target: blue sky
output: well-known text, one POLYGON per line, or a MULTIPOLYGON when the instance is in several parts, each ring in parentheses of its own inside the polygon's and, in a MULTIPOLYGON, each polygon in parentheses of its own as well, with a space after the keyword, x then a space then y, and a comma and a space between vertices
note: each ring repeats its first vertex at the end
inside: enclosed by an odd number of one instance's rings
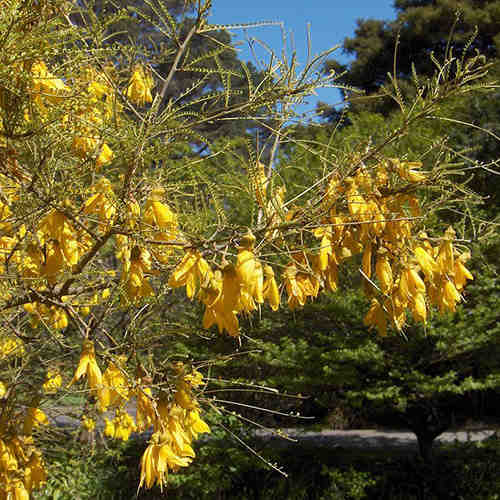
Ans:
MULTIPOLYGON (((288 38, 288 49, 286 53, 291 54, 291 40, 293 40, 299 63, 304 64, 307 56, 307 24, 310 24, 312 54, 316 54, 341 43, 346 36, 353 36, 357 19, 368 18, 391 20, 397 16, 393 7, 393 0, 241 0, 213 0, 213 7, 209 22, 216 24, 249 23, 263 21, 282 21, 288 38)), ((243 30, 239 29, 231 30, 236 41, 243 41, 241 59, 254 61, 245 38, 256 38, 265 42, 280 55, 282 46, 282 34, 280 26, 269 26, 243 30)), ((318 99, 333 104, 338 102, 339 94, 335 89, 320 89, 317 96, 310 96, 307 104, 301 107, 301 111, 313 109, 318 99)), ((343 62, 347 62, 348 58, 339 48, 332 56, 343 62)), ((265 51, 261 50, 257 53, 259 58, 265 57, 265 51)))

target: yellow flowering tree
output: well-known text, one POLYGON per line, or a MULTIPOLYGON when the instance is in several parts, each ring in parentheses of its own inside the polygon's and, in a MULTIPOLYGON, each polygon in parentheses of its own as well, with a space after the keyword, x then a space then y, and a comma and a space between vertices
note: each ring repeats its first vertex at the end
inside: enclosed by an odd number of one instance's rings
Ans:
MULTIPOLYGON (((440 157, 426 164, 425 159, 385 157, 384 147, 405 137, 420 120, 431 118, 444 100, 486 86, 480 81, 487 69, 480 56, 448 59, 434 78, 421 85, 411 106, 402 105, 403 124, 380 144, 365 144, 353 154, 341 154, 331 145, 321 150, 294 137, 293 106, 319 86, 334 84, 335 74, 318 78, 316 70, 328 53, 316 57, 298 75, 294 61, 274 59, 256 86, 244 62, 238 74, 222 65, 219 55, 232 48, 222 43, 218 50, 192 56, 189 49, 193 36, 210 38, 220 27, 207 23, 211 0, 198 0, 189 30, 179 24, 161 2, 148 2, 148 16, 134 9, 129 18, 141 17, 169 41, 168 72, 157 72, 162 61, 150 57, 147 47, 113 44, 113 18, 98 18, 66 2, 55 0, 4 0, 0 14, 1 54, 0 75, 0 472, 0 499, 26 498, 45 482, 46 474, 38 438, 50 421, 50 410, 74 390, 82 396, 81 426, 92 432, 100 421, 106 437, 127 440, 132 432, 153 432, 141 461, 140 487, 164 486, 170 471, 188 466, 196 455, 192 445, 199 434, 211 432, 203 417, 207 363, 190 362, 173 352, 157 357, 158 348, 180 325, 148 322, 151 311, 186 306, 177 287, 204 310, 196 328, 236 337, 242 332, 241 320, 266 307, 296 309, 325 291, 335 291, 342 271, 358 261, 362 287, 372 301, 364 322, 382 335, 403 330, 408 317, 425 324, 431 310, 454 310, 471 275, 466 267, 468 253, 451 227, 442 235, 426 234, 426 216, 455 195, 450 158, 440 157), (285 140, 316 154, 321 164, 316 178, 308 187, 284 179, 277 170, 279 144, 285 140), (268 130, 263 145, 247 136, 248 154, 241 154, 241 142, 205 140, 202 127, 227 120, 243 120, 268 130), (200 74, 199 79, 179 96, 167 97, 177 73, 200 74), (218 90, 190 98, 208 75, 219 80, 218 90), (247 79, 246 92, 232 90, 232 78, 247 79), (198 144, 207 143, 203 154, 196 154, 198 144), (247 212, 241 223, 241 199, 247 212)), ((395 81, 394 98, 400 99, 395 81)))

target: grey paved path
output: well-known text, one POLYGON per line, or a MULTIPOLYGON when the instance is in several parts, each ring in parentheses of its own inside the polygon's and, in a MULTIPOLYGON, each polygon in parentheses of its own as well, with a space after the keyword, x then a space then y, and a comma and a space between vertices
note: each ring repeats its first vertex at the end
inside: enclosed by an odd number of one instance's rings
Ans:
MULTIPOLYGON (((306 445, 316 447, 375 450, 379 449, 394 450, 417 451, 418 446, 416 436, 412 432, 402 431, 369 429, 357 430, 337 430, 307 431, 293 428, 289 429, 273 430, 262 429, 254 431, 254 439, 263 443, 272 443, 273 447, 282 448, 306 445)), ((445 443, 479 441, 486 439, 495 434, 496 430, 486 428, 482 430, 476 429, 468 431, 464 430, 445 432, 436 439, 435 444, 445 443)), ((80 422, 76 419, 68 416, 60 414, 56 416, 52 414, 52 421, 59 427, 73 429, 79 426, 80 422)), ((210 439, 209 435, 203 439, 210 439)), ((149 435, 142 436, 147 439, 149 435)))
MULTIPOLYGON (((417 450, 418 445, 416 436, 412 432, 368 429, 364 430, 324 430, 320 432, 308 431, 303 431, 299 429, 282 429, 282 434, 289 439, 283 439, 278 435, 273 435, 267 430, 256 430, 256 437, 263 441, 272 441, 274 445, 281 447, 293 446, 297 442, 313 446, 333 448, 366 449, 388 449, 417 450)), ((496 432, 492 429, 445 432, 436 439, 436 444, 445 443, 479 441, 489 438, 496 432)))

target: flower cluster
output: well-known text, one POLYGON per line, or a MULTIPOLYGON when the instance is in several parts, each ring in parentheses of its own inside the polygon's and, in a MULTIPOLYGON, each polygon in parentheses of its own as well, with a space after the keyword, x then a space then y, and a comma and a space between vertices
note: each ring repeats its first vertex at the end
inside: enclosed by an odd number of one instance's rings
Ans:
MULTIPOLYGON (((115 409, 115 417, 111 420, 104 414, 104 434, 111 438, 127 441, 132 433, 137 431, 144 432, 152 427, 153 435, 141 461, 141 479, 140 484, 150 488, 153 484, 164 485, 169 471, 188 466, 196 455, 191 444, 200 434, 210 432, 208 425, 201 418, 199 405, 193 390, 204 384, 202 374, 196 370, 185 374, 185 368, 181 363, 175 364, 176 384, 170 394, 164 391, 155 396, 152 389, 141 376, 136 379, 129 377, 124 367, 125 362, 123 358, 110 362, 102 376, 96 360, 94 347, 92 341, 85 341, 79 363, 71 384, 86 374, 89 388, 98 400, 98 411, 103 414, 110 409, 115 409), (136 407, 135 420, 130 412, 133 403, 136 407)), ((95 419, 85 414, 82 423, 89 432, 95 429, 95 419)))
POLYGON ((35 446, 32 434, 34 429, 42 425, 48 425, 48 419, 44 412, 36 407, 29 407, 24 415, 17 413, 9 423, 1 422, 0 433, 0 485, 0 500, 20 499, 27 500, 33 490, 39 488, 46 480, 46 472, 44 463, 41 453, 35 446), (19 428, 15 422, 22 423, 19 428))
POLYGON ((185 375, 182 364, 178 364, 177 368, 179 372, 174 398, 170 400, 164 395, 157 401, 150 400, 149 412, 154 430, 151 440, 141 459, 141 467, 140 486, 144 485, 149 489, 155 484, 163 487, 167 479, 169 470, 177 470, 190 464, 195 455, 192 444, 199 434, 211 432, 209 426, 201 419, 199 405, 193 394, 192 389, 201 385, 203 381, 201 373, 197 371, 185 375))

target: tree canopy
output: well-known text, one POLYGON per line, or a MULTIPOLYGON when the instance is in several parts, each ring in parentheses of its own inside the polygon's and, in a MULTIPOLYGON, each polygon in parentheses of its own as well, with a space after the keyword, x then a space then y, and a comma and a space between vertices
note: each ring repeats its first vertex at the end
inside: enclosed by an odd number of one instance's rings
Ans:
POLYGON ((394 4, 397 11, 397 18, 393 21, 370 19, 358 19, 354 37, 344 39, 343 50, 348 54, 354 56, 354 60, 347 67, 331 59, 327 64, 327 68, 348 70, 342 80, 347 84, 371 93, 377 91, 387 80, 387 73, 393 74, 395 67, 397 78, 411 79, 413 66, 419 75, 432 75, 435 70, 435 65, 430 57, 433 52, 437 58, 446 52, 447 45, 452 43, 456 56, 465 48, 477 50, 491 60, 497 57, 500 27, 500 3, 496 0, 467 0, 463 1, 433 0, 414 1, 398 0, 394 4))

